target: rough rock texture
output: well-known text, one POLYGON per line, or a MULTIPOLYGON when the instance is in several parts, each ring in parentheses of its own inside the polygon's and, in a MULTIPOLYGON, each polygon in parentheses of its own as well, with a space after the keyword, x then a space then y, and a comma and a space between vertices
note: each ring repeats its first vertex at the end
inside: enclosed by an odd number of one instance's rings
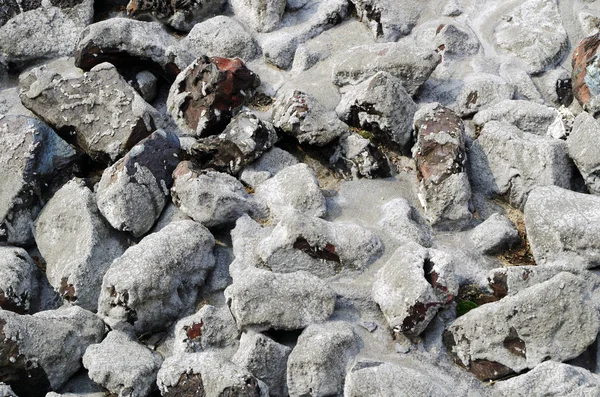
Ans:
POLYGON ((104 387, 112 393, 125 396, 138 397, 145 397, 155 387, 156 375, 163 361, 162 357, 157 353, 150 350, 126 333, 118 330, 112 330, 100 344, 93 344, 88 347, 83 357, 83 366, 87 369, 90 379, 104 387))
POLYGON ((269 32, 275 30, 278 26, 280 22, 286 6, 286 0, 230 0, 234 12, 237 18, 257 32, 269 32))
POLYGON ((502 101, 512 99, 514 94, 514 89, 507 81, 500 77, 492 74, 484 73, 475 73, 464 78, 462 86, 456 97, 455 102, 452 107, 462 117, 468 116, 474 114, 480 110, 502 101))
POLYGON ((514 225, 509 219, 502 215, 495 213, 488 218, 470 232, 470 239, 475 245, 476 250, 484 254, 494 254, 502 251, 518 243, 520 240, 519 234, 514 225))
POLYGON ((72 307, 41 312, 34 315, 19 315, 9 311, 0 310, 0 366, 0 381, 9 385, 20 396, 44 396, 47 391, 59 389, 81 366, 81 358, 89 345, 100 342, 104 335, 104 323, 92 313, 78 307, 72 307))
POLYGON ((35 299, 38 292, 38 270, 26 251, 21 248, 11 247, 0 247, 0 308, 22 314, 30 312, 31 299, 35 299))
POLYGON ((65 301, 71 302, 88 310, 96 311, 102 278, 113 260, 119 257, 126 250, 126 244, 123 238, 113 230, 104 220, 98 210, 93 192, 79 180, 72 180, 63 186, 52 198, 44 208, 36 222, 34 232, 37 245, 47 264, 46 272, 49 282, 65 301))
POLYGON ((152 226, 159 217, 165 207, 173 181, 172 174, 179 161, 180 144, 177 136, 172 133, 158 130, 132 148, 127 155, 105 170, 96 190, 98 207, 102 214, 115 229, 130 232, 136 237, 144 235, 152 226))
POLYGON ((432 242, 431 229, 416 209, 405 199, 401 198, 397 198, 386 203, 380 207, 381 218, 378 223, 389 235, 401 242, 414 242, 425 247, 431 246, 432 242))
POLYGON ((383 178, 390 177, 392 174, 390 162, 381 150, 367 139, 362 137, 356 133, 350 133, 341 137, 334 151, 328 162, 346 179, 375 178, 383 178))
POLYGON ((283 169, 298 164, 298 160, 291 154, 277 147, 273 147, 254 162, 244 168, 240 175, 240 180, 251 187, 256 188, 259 184, 274 176, 283 169))
POLYGON ((568 153, 584 178, 588 190, 593 194, 600 195, 600 157, 595 149, 595 146, 591 143, 600 141, 600 125, 588 112, 583 112, 576 117, 571 133, 567 140, 568 153))
POLYGON ((451 302, 458 291, 458 286, 454 273, 455 264, 450 256, 444 252, 432 249, 426 249, 414 243, 410 243, 402 246, 396 251, 378 273, 372 291, 373 298, 381 309, 390 327, 397 331, 413 336, 421 334, 439 310, 451 302))
POLYGON ((598 76, 599 70, 597 51, 600 44, 600 34, 595 34, 582 40, 574 51, 572 58, 572 83, 573 93, 575 97, 584 109, 594 114, 600 111, 600 81, 598 76))
POLYGON ((563 272, 546 282, 532 286, 515 295, 506 297, 500 301, 487 304, 470 311, 455 321, 444 334, 444 342, 458 363, 466 367, 481 380, 497 379, 512 373, 533 368, 544 361, 549 360, 562 361, 577 357, 595 340, 600 324, 597 312, 590 299, 587 283, 581 278, 569 273, 563 272))
POLYGON ((197 313, 179 320, 174 328, 175 332, 175 341, 174 350, 181 352, 192 353, 204 351, 213 348, 219 348, 234 345, 236 345, 239 334, 235 321, 228 308, 224 307, 219 308, 209 305, 204 305, 197 313))
POLYGON ((389 0, 351 0, 356 8, 358 18, 369 27, 376 39, 387 42, 393 42, 404 36, 408 35, 417 23, 421 12, 425 6, 426 2, 418 2, 420 3, 389 0))
POLYGON ((280 274, 260 269, 250 269, 241 273, 240 277, 224 291, 230 309, 237 322, 238 328, 252 328, 256 330, 276 329, 293 330, 305 328, 310 324, 323 322, 327 320, 334 310, 335 300, 335 294, 325 282, 310 274, 302 271, 284 274, 280 274))
POLYGON ((142 97, 146 102, 152 102, 156 98, 157 94, 157 89, 158 79, 151 71, 143 70, 135 75, 135 79, 130 82, 134 88, 142 97))
POLYGON ((24 105, 49 124, 54 127, 60 136, 96 160, 106 162, 113 162, 123 155, 137 143, 163 124, 162 116, 143 99, 119 74, 113 65, 106 63, 99 64, 85 74, 79 69, 73 68, 67 60, 49 65, 44 65, 27 72, 20 76, 20 97, 24 105))
POLYGON ((343 391, 347 365, 358 352, 358 339, 352 327, 348 323, 337 321, 323 324, 314 324, 307 327, 300 336, 296 345, 289 356, 287 364, 287 382, 290 397, 308 396, 319 397, 341 395, 343 391))
POLYGON ((210 58, 202 56, 186 67, 179 75, 171 87, 167 101, 167 106, 171 115, 179 127, 184 133, 198 137, 219 134, 251 95, 253 90, 261 83, 257 75, 247 68, 242 60, 217 57, 210 58))
POLYGON ((23 116, 5 116, 0 119, 0 145, 4 148, 0 154, 0 178, 2 182, 2 188, 0 192, 0 240, 9 244, 22 245, 30 245, 33 241, 32 226, 43 204, 42 196, 43 184, 51 181, 75 156, 75 151, 56 135, 54 131, 45 124, 35 119, 23 116))
POLYGON ((599 235, 600 197, 574 192, 557 187, 549 186, 536 188, 530 195, 530 200, 525 207, 525 224, 529 241, 536 263, 542 265, 553 263, 569 264, 584 268, 593 268, 600 265, 599 235))
POLYGON ((192 221, 178 221, 170 224, 158 232, 147 236, 138 244, 128 249, 121 257, 114 261, 104 276, 98 306, 98 314, 110 324, 124 322, 132 324, 137 334, 162 330, 172 322, 183 315, 194 306, 199 288, 204 282, 208 271, 214 267, 214 257, 212 251, 215 240, 208 230, 201 225, 192 221))
POLYGON ((12 390, 9 386, 3 383, 0 383, 0 396, 3 397, 18 397, 12 390))
POLYGON ((419 199, 425 210, 425 216, 433 226, 444 229, 455 228, 463 228, 471 221, 472 217, 469 204, 471 193, 468 177, 464 169, 466 162, 465 139, 465 131, 463 122, 452 110, 435 103, 423 107, 415 114, 414 125, 417 142, 413 150, 413 155, 416 159, 418 174, 420 181, 419 199))

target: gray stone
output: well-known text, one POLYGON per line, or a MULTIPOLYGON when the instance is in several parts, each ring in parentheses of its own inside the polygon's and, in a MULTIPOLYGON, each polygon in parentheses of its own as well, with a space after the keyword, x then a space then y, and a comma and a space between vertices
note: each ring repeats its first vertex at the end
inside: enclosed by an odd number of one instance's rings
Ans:
POLYGON ((21 75, 19 84, 21 88, 20 97, 24 105, 49 124, 68 142, 74 145, 98 161, 113 162, 123 155, 134 145, 147 136, 163 123, 162 116, 143 99, 119 74, 114 66, 108 63, 99 64, 84 74, 82 70, 75 68, 65 59, 51 64, 41 66, 21 75))
POLYGON ((9 386, 3 383, 0 383, 0 397, 18 397, 12 390, 9 386))
POLYGON ((134 87, 146 102, 152 102, 156 98, 157 94, 157 87, 158 79, 154 74, 149 71, 145 70, 140 72, 136 74, 134 82, 134 87))
POLYGON ((416 106, 412 99, 403 87, 401 80, 386 72, 379 72, 371 78, 357 85, 343 95, 339 104, 336 108, 336 112, 340 119, 353 126, 368 131, 377 138, 385 142, 389 140, 399 145, 404 151, 408 151, 412 145, 412 124, 416 106))
POLYGON ((98 314, 110 324, 116 324, 120 322, 132 324, 137 334, 163 330, 172 322, 185 314, 194 307, 200 286, 204 283, 208 272, 215 266, 213 253, 214 239, 208 230, 201 225, 192 221, 181 221, 172 223, 156 233, 147 236, 136 245, 131 247, 119 258, 113 262, 104 277, 98 304, 98 314))
POLYGON ((514 225, 509 219, 502 215, 495 213, 489 217, 482 223, 475 228, 470 233, 470 239, 475 245, 475 249, 483 254, 494 254, 502 251, 518 243, 520 240, 519 234, 514 225))
POLYGON ((180 3, 175 4, 150 1, 148 2, 141 0, 129 0, 127 7, 127 15, 136 18, 146 18, 150 16, 180 31, 188 32, 197 24, 205 20, 221 13, 227 2, 226 0, 199 0, 194 2, 180 3))
POLYGON ((512 373, 534 368, 546 360, 564 361, 578 356, 595 341, 600 325, 597 311, 590 297, 586 281, 569 273, 564 272, 543 283, 531 286, 515 295, 506 297, 499 301, 483 305, 456 319, 444 334, 444 342, 456 361, 467 368, 481 380, 497 379, 512 373))
POLYGON ((280 129, 285 133, 297 139, 301 143, 307 143, 313 145, 324 146, 349 131, 348 126, 338 119, 336 113, 328 110, 322 105, 311 95, 305 92, 294 90, 281 93, 274 104, 272 117, 274 126, 280 129))
POLYGON ((396 240, 403 242, 414 242, 425 247, 430 247, 432 243, 431 229, 416 209, 404 198, 397 198, 386 203, 380 207, 381 216, 378 225, 396 240))
POLYGON ((325 322, 333 312, 336 298, 334 291, 329 287, 327 283, 308 273, 302 271, 293 273, 281 274, 259 269, 249 269, 240 273, 239 278, 234 279, 234 283, 225 290, 225 295, 230 309, 240 329, 252 328, 258 331, 270 329, 293 330, 305 328, 310 324, 325 322))
MULTIPOLYGON (((14 87, 0 90, 0 120, 2 120, 5 116, 9 115, 16 116, 20 116, 35 117, 33 113, 23 106, 19 97, 19 91, 18 87, 14 87)), ((3 75, 2 67, 0 63, 0 84, 2 83, 3 75)), ((7 71, 5 76, 9 76, 7 71)))
POLYGON ((50 283, 63 299, 92 311, 96 311, 102 278, 113 260, 122 255, 126 248, 126 244, 123 238, 110 228, 98 211, 93 192, 80 181, 72 180, 62 187, 45 206, 36 222, 34 232, 37 245, 47 264, 46 273, 50 283))
POLYGON ((338 321, 322 324, 314 324, 307 327, 300 336, 296 345, 289 356, 287 364, 287 383, 290 397, 298 397, 302 396, 319 397, 342 395, 347 367, 359 350, 359 341, 351 325, 345 322, 338 321))
POLYGON ((105 169, 96 190, 98 208, 102 214, 115 229, 130 232, 136 237, 144 235, 152 226, 159 217, 165 207, 173 181, 172 174, 179 162, 180 143, 176 135, 161 130, 157 130, 147 138, 141 141, 136 145, 122 158, 113 165, 105 169))
POLYGON ((559 187, 549 186, 534 189, 525 207, 525 223, 529 242, 537 265, 543 265, 551 263, 559 263, 575 265, 582 268, 593 268, 600 265, 600 198, 596 196, 573 192, 559 187))
POLYGON ((249 371, 257 378, 264 382, 269 388, 269 395, 275 397, 283 397, 288 395, 286 379, 287 361, 292 349, 289 347, 276 342, 263 334, 252 331, 246 331, 241 336, 239 349, 232 358, 232 362, 249 371))
POLYGON ((418 21, 422 11, 426 6, 427 2, 410 2, 391 0, 351 0, 356 8, 357 16, 372 32, 375 38, 381 41, 390 42, 395 42, 400 38, 409 34, 418 21))
POLYGON ((42 122, 33 118, 22 116, 5 116, 0 119, 0 145, 4 148, 0 154, 0 178, 2 182, 2 188, 0 192, 0 240, 9 244, 22 245, 30 245, 33 241, 32 226, 43 205, 42 192, 47 184, 53 185, 52 180, 75 158, 76 153, 68 144, 58 137, 52 129, 42 122))
POLYGON ((156 375, 163 361, 162 357, 157 353, 150 350, 126 333, 118 330, 112 330, 100 344, 93 344, 88 347, 83 357, 83 365, 88 371, 89 377, 112 393, 134 397, 143 397, 148 395, 155 386, 156 375))
POLYGON ((100 342, 104 336, 105 324, 92 313, 78 307, 70 307, 40 312, 34 315, 20 315, 4 310, 0 310, 0 365, 3 369, 0 381, 9 384, 16 394, 23 396, 28 395, 41 395, 50 389, 57 390, 73 375, 80 369, 82 356, 89 345, 100 342))
POLYGON ((390 163, 384 153, 376 146, 367 139, 356 133, 352 132, 341 137, 334 151, 329 160, 330 165, 340 173, 343 178, 350 179, 355 179, 366 178, 370 179, 382 177, 383 178, 392 176, 390 163))
POLYGON ((244 168, 240 175, 240 180, 251 187, 256 188, 258 185, 272 177, 285 168, 298 164, 298 160, 292 155, 284 150, 277 147, 273 147, 254 162, 244 168))
POLYGON ((600 156, 592 143, 600 141, 600 126, 596 120, 587 112, 583 112, 576 117, 571 133, 567 140, 567 144, 569 155, 573 160, 583 177, 590 193, 600 196, 600 156))
POLYGON ((234 318, 227 307, 218 308, 211 305, 204 305, 197 313, 179 320, 174 327, 175 337, 174 348, 175 352, 195 353, 217 348, 221 348, 229 346, 236 346, 239 334, 234 318))
POLYGON ((38 283, 39 271, 25 250, 14 247, 0 247, 0 308, 12 311, 20 314, 29 313, 31 308, 31 301, 37 297, 39 288, 38 283))
POLYGON ((483 128, 485 124, 491 121, 497 121, 511 124, 523 131, 541 136, 545 136, 552 125, 562 118, 560 114, 553 108, 540 104, 524 100, 504 100, 478 112, 472 119, 476 127, 483 128))
MULTIPOLYGON (((541 93, 542 89, 538 88, 529 74, 523 69, 523 61, 513 58, 507 60, 500 65, 499 74, 507 83, 513 86, 515 91, 514 96, 515 100, 526 100, 540 104, 546 103, 544 97, 541 93)), ((554 93, 555 98, 556 96, 556 83, 552 90, 554 93)), ((549 74, 557 70, 554 68, 549 74)))
POLYGON ((456 23, 450 23, 448 24, 441 24, 444 26, 440 29, 436 29, 436 34, 434 42, 434 47, 438 49, 443 56, 444 62, 448 62, 450 60, 456 60, 468 57, 477 54, 480 47, 480 43, 476 35, 468 26, 456 23))
POLYGON ((463 8, 460 0, 448 0, 443 9, 442 14, 442 15, 451 17, 455 17, 461 15, 463 12, 463 8))
POLYGON ((458 292, 458 285, 454 273, 455 264, 451 256, 441 251, 424 248, 414 243, 408 243, 397 249, 381 270, 377 274, 372 290, 373 299, 380 307, 391 328, 411 336, 416 336, 422 333, 440 309, 449 304, 458 292))
POLYGON ((455 99, 455 105, 452 106, 460 116, 468 116, 474 114, 480 110, 504 100, 512 99, 514 95, 514 88, 502 78, 496 75, 484 73, 477 73, 466 76, 462 82, 462 86, 455 99))
POLYGON ((264 214, 265 209, 257 203, 253 199, 245 190, 242 184, 236 179, 230 175, 210 170, 199 170, 191 162, 185 161, 180 163, 174 172, 174 184, 171 192, 173 201, 178 208, 197 222, 209 227, 224 225, 234 223, 242 214, 249 213, 256 216, 264 214))
POLYGON ((256 189, 255 199, 264 202, 270 210, 271 218, 280 219, 287 213, 291 211, 297 211, 309 216, 324 217, 326 214, 326 205, 325 198, 321 192, 317 178, 313 170, 309 168, 307 164, 302 163, 285 168, 274 176, 261 184, 256 189))
POLYGON ((278 27, 284 12, 286 5, 286 0, 231 0, 231 6, 237 18, 257 32, 269 32, 274 30, 278 27))
POLYGON ((528 73, 533 74, 541 72, 560 61, 568 46, 568 40, 567 33, 563 25, 556 0, 528 0, 522 3, 516 3, 516 7, 507 14, 494 30, 494 38, 499 49, 505 54, 517 57, 526 63, 528 73))
POLYGON ((184 220, 190 220, 191 218, 178 208, 170 201, 165 207, 162 213, 154 225, 150 232, 154 233, 159 231, 169 224, 173 222, 184 220))
POLYGON ((598 14, 585 9, 580 11, 577 17, 583 34, 586 37, 594 35, 600 32, 600 18, 598 14))
POLYGON ((229 267, 230 273, 234 280, 240 277, 245 269, 252 268, 261 261, 256 250, 261 241, 269 237, 273 229, 271 226, 262 227, 259 223, 253 220, 248 215, 244 215, 237 220, 235 228, 231 232, 233 254, 235 258, 229 267))

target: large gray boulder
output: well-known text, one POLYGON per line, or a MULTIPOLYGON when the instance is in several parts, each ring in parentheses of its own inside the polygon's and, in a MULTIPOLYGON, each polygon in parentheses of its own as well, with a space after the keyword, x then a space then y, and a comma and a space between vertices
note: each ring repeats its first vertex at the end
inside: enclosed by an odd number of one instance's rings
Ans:
POLYGON ((498 121, 511 124, 523 131, 534 134, 544 136, 548 134, 554 124, 562 122, 560 114, 555 109, 535 102, 524 100, 504 100, 486 108, 476 113, 472 120, 477 128, 483 128, 485 124, 491 121, 498 121))
POLYGON ((506 217, 495 212, 482 223, 470 231, 469 235, 470 239, 475 245, 475 249, 483 254, 494 254, 520 243, 520 236, 514 224, 506 217))
POLYGON ((514 95, 514 87, 501 77, 493 74, 485 73, 474 73, 467 76, 462 80, 452 104, 448 105, 462 117, 469 116, 479 111, 495 104, 499 102, 512 99, 514 95))
POLYGON ((163 330, 171 323, 194 307, 199 290, 206 278, 208 271, 214 267, 214 258, 213 253, 214 239, 208 230, 201 225, 192 221, 178 221, 170 224, 158 232, 148 235, 136 245, 131 247, 119 258, 113 262, 104 277, 98 303, 98 313, 108 324, 128 323, 132 325, 137 334, 163 330))
POLYGON ((380 212, 381 216, 377 224, 392 237, 401 242, 414 242, 425 247, 430 247, 432 243, 431 229, 417 209, 412 206, 405 198, 397 198, 386 203, 380 207, 380 212))
POLYGON ((419 2, 388 0, 351 0, 356 8, 357 15, 362 22, 372 31, 374 37, 380 41, 391 42, 397 41, 400 38, 409 34, 418 21, 422 10, 426 7, 427 1, 419 2))
POLYGON ((175 339, 173 349, 178 352, 195 353, 217 348, 221 348, 229 346, 236 346, 239 334, 234 318, 227 307, 222 307, 218 308, 211 305, 204 305, 198 312, 182 319, 177 322, 174 328, 174 333, 175 339))
POLYGON ((257 32, 269 32, 275 30, 278 26, 281 20, 286 7, 286 0, 230 0, 231 5, 236 17, 251 28, 257 32))
POLYGON ((93 192, 81 180, 72 180, 63 186, 45 206, 35 224, 35 238, 38 247, 47 264, 46 272, 49 282, 65 301, 71 302, 91 311, 96 311, 102 278, 114 259, 122 255, 127 247, 125 239, 112 229, 102 217, 98 210, 93 192))
POLYGON ((600 195, 600 157, 594 147, 591 143, 600 141, 600 125, 588 112, 583 112, 575 118, 572 130, 567 140, 568 153, 581 173, 590 192, 596 195, 600 195))
POLYGON ((536 263, 540 265, 557 263, 574 265, 583 268, 592 268, 600 266, 600 197, 579 193, 552 186, 537 188, 533 190, 525 207, 525 224, 529 241, 536 263))

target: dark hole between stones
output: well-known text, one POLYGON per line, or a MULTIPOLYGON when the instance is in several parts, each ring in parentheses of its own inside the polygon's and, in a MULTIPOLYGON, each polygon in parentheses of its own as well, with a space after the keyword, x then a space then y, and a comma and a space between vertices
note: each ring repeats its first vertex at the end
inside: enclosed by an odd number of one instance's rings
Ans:
POLYGON ((266 336, 272 339, 276 342, 287 346, 292 347, 296 345, 298 338, 303 330, 280 330, 270 329, 262 332, 266 336))

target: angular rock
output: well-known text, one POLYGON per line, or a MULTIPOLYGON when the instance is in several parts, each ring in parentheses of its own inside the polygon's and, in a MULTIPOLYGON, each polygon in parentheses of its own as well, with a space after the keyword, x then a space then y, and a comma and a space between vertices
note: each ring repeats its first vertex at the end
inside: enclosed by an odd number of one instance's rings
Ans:
POLYGON ((296 345, 289 356, 287 364, 287 383, 290 397, 308 396, 315 397, 342 395, 343 391, 347 365, 359 351, 359 340, 349 323, 338 321, 322 324, 314 324, 307 327, 300 336, 296 345))
POLYGON ((170 201, 166 206, 159 218, 151 230, 151 234, 159 231, 169 224, 173 222, 184 220, 188 220, 192 219, 180 210, 170 201))
POLYGON ((32 226, 43 205, 42 192, 45 183, 53 185, 52 181, 75 157, 75 152, 68 144, 58 137, 52 129, 42 122, 33 118, 22 116, 5 116, 0 119, 0 145, 4 148, 0 154, 0 178, 2 182, 2 188, 0 192, 0 240, 9 244, 22 245, 30 245, 33 241, 32 226))
POLYGON ((67 61, 41 66, 21 75, 19 84, 21 88, 20 97, 25 106, 53 127, 61 137, 98 161, 113 162, 123 155, 137 143, 163 124, 162 116, 143 99, 119 74, 114 66, 108 63, 99 64, 86 73, 69 65, 67 61))
POLYGON ((435 47, 439 50, 443 57, 444 61, 461 59, 473 55, 477 54, 480 47, 480 43, 477 37, 471 29, 467 26, 455 23, 443 24, 438 26, 435 38, 435 47))
POLYGON ((502 101, 512 99, 514 95, 514 88, 502 78, 493 74, 481 73, 477 73, 466 76, 462 82, 462 86, 455 100, 456 104, 454 105, 455 109, 460 116, 468 116, 474 114, 480 110, 502 101))
POLYGON ((136 90, 142 97, 146 102, 152 102, 156 98, 157 94, 157 77, 149 71, 145 70, 136 74, 132 85, 136 90))
POLYGON ((443 229, 463 228, 471 221, 472 217, 469 204, 471 193, 468 177, 464 169, 466 163, 465 134, 464 124, 458 115, 449 109, 435 103, 422 107, 414 116, 414 125, 417 142, 413 150, 413 155, 416 159, 418 174, 420 181, 419 198, 425 210, 425 215, 432 226, 443 229))
POLYGON ((256 188, 258 185, 272 177, 285 168, 298 164, 298 160, 292 155, 284 150, 277 147, 273 147, 254 162, 244 168, 240 175, 240 180, 251 187, 256 188))
POLYGON ((311 145, 323 146, 331 142, 348 131, 348 126, 339 120, 334 112, 326 109, 311 95, 302 91, 294 90, 292 91, 287 91, 279 95, 273 106, 273 112, 272 117, 274 126, 289 135, 295 138, 301 143, 307 143, 311 145))
POLYGON ((200 170, 190 162, 186 161, 180 163, 174 172, 174 184, 171 192, 174 204, 182 211, 196 221, 208 227, 220 226, 233 223, 241 216, 246 213, 257 215, 264 215, 265 209, 255 202, 251 196, 246 192, 242 184, 236 179, 230 175, 210 170, 200 170))
POLYGON ((240 347, 231 360, 236 364, 252 373, 257 378, 264 382, 269 388, 269 395, 275 397, 283 397, 288 395, 286 376, 287 361, 292 349, 289 347, 276 342, 270 338, 262 334, 251 331, 247 331, 242 334, 240 341, 240 347))
POLYGON ((598 57, 596 56, 600 42, 600 34, 595 34, 582 40, 575 49, 572 56, 572 88, 574 96, 583 107, 583 109, 593 114, 597 113, 600 109, 600 85, 598 57))
POLYGON ((600 196, 600 157, 594 147, 591 143, 600 141, 600 126, 596 120, 587 112, 583 112, 576 117, 571 133, 568 135, 567 144, 569 155, 573 160, 583 177, 590 193, 600 196))
POLYGON ((557 63, 562 57, 568 46, 568 40, 567 33, 563 25, 556 0, 528 0, 517 5, 494 29, 494 36, 497 46, 506 54, 514 56, 524 61, 527 66, 527 73, 536 74, 557 63))
POLYGON ((379 72, 371 78, 357 85, 345 93, 336 109, 337 116, 348 124, 370 132, 375 138, 384 142, 391 141, 407 151, 412 147, 412 124, 416 106, 412 99, 403 87, 401 80, 386 72, 379 72))
POLYGON ((358 18, 372 31, 375 38, 381 41, 390 42, 395 42, 400 38, 409 34, 413 28, 417 23, 421 13, 427 2, 406 2, 391 0, 351 0, 356 8, 358 18))
POLYGON ((0 310, 0 366, 0 382, 6 383, 20 396, 25 397, 30 396, 35 397, 44 396, 47 391, 59 389, 81 366, 81 359, 88 345, 101 342, 105 331, 105 324, 92 313, 78 307, 70 307, 40 312, 34 315, 20 315, 4 310, 0 310))
POLYGON ((567 264, 583 268, 592 268, 600 266, 600 197, 574 192, 554 186, 534 188, 525 207, 525 224, 528 238, 536 263, 542 265, 553 263, 558 264, 567 264))
POLYGON ((91 379, 114 394, 136 397, 145 397, 155 388, 156 375, 163 361, 162 357, 157 353, 152 351, 124 332, 113 329, 100 344, 89 345, 83 357, 83 366, 88 370, 88 374, 91 379))
POLYGON ((326 321, 333 312, 336 298, 334 291, 329 287, 327 283, 312 275, 303 271, 293 273, 281 274, 259 269, 248 269, 240 274, 239 278, 225 290, 225 296, 229 307, 240 329, 252 328, 258 331, 271 329, 292 330, 302 329, 313 323, 320 323, 326 321))
POLYGON ((174 350, 178 352, 193 353, 201 352, 214 348, 220 348, 230 346, 237 344, 239 333, 234 319, 228 308, 224 307, 219 308, 209 305, 204 305, 197 313, 179 320, 175 326, 175 339, 174 350))
POLYGON ((180 31, 189 32, 197 23, 214 16, 220 13, 226 4, 226 0, 200 0, 193 2, 175 3, 167 2, 169 3, 138 0, 129 0, 127 7, 127 16, 136 18, 148 16, 149 15, 166 24, 180 31))
POLYGON ((381 216, 378 225, 395 239, 404 242, 414 242, 425 247, 430 247, 432 243, 431 229, 416 209, 404 198, 397 198, 386 203, 380 207, 381 216))
POLYGON ((392 176, 390 162, 381 150, 367 139, 356 133, 346 134, 340 138, 339 142, 329 160, 330 165, 345 178, 350 179, 369 178, 367 179, 380 178, 384 178, 392 176))
POLYGON ((481 380, 497 379, 513 373, 533 368, 547 360, 562 361, 577 357, 591 344, 595 341, 600 325, 597 312, 589 297, 588 285, 583 279, 569 273, 564 272, 545 282, 526 289, 515 295, 506 297, 499 301, 483 305, 459 317, 444 333, 444 343, 458 364, 468 369, 481 380))
POLYGON ((12 390, 8 385, 1 383, 0 384, 0 397, 18 397, 12 390))
POLYGON ((409 243, 399 248, 386 263, 384 267, 377 273, 377 277, 372 289, 372 296, 381 309, 391 328, 411 336, 416 336, 423 332, 438 311, 451 302, 458 291, 458 285, 454 273, 454 264, 452 258, 447 254, 441 251, 421 247, 414 243, 409 243))
POLYGON ((251 28, 258 32, 269 32, 275 30, 278 26, 282 18, 286 5, 286 0, 231 0, 231 5, 236 17, 251 28))
POLYGON ((476 127, 483 128, 485 124, 491 121, 498 121, 511 124, 523 131, 542 136, 547 135, 552 125, 558 122, 562 122, 560 114, 553 108, 540 104, 524 100, 504 100, 484 109, 480 111, 473 117, 473 121, 476 127))
MULTIPOLYGON (((14 87, 0 90, 0 119, 3 119, 6 115, 17 116, 25 116, 35 118, 34 114, 24 107, 21 102, 19 96, 19 91, 18 87, 14 87)), ((3 78, 8 78, 8 71, 4 72, 0 62, 0 82, 2 82, 3 78)))
POLYGON ((236 221, 236 227, 231 231, 232 247, 234 259, 229 268, 231 276, 235 280, 239 278, 245 269, 253 268, 258 264, 260 260, 257 252, 257 248, 261 242, 269 237, 274 227, 263 227, 257 222, 253 220, 247 215, 244 215, 236 221))
POLYGON ((26 251, 20 248, 12 247, 0 247, 0 308, 22 314, 30 312, 31 301, 37 298, 38 290, 38 270, 26 251))
POLYGON ((156 233, 147 236, 136 245, 131 247, 119 258, 113 262, 104 277, 98 304, 98 314, 110 324, 115 324, 120 322, 132 324, 137 334, 163 330, 172 322, 185 314, 195 305, 199 288, 205 281, 208 271, 214 267, 214 258, 213 253, 214 239, 208 230, 201 225, 192 221, 181 221, 172 223, 156 233))
POLYGON ((502 251, 518 243, 520 239, 518 232, 512 222, 504 216, 497 213, 494 213, 482 223, 473 229, 470 233, 470 239, 475 245, 475 249, 483 254, 494 254, 502 251))
POLYGON ((98 208, 102 214, 115 229, 130 232, 136 237, 144 235, 152 226, 159 217, 165 207, 173 181, 172 174, 179 162, 180 145, 179 140, 175 134, 161 130, 157 130, 147 138, 141 141, 130 150, 126 155, 104 171, 96 190, 98 208))
POLYGON ((381 71, 385 71, 401 80, 404 87, 409 95, 414 95, 418 89, 429 77, 440 61, 440 57, 433 51, 419 48, 412 40, 403 40, 399 42, 358 46, 338 55, 337 60, 333 68, 332 77, 334 84, 341 86, 357 83, 381 71))
POLYGON ((217 57, 210 58, 202 56, 188 66, 179 74, 171 87, 167 101, 167 105, 169 112, 179 127, 184 133, 198 137, 219 134, 227 125, 232 118, 251 95, 253 90, 261 83, 258 76, 247 68, 242 60, 217 57))

